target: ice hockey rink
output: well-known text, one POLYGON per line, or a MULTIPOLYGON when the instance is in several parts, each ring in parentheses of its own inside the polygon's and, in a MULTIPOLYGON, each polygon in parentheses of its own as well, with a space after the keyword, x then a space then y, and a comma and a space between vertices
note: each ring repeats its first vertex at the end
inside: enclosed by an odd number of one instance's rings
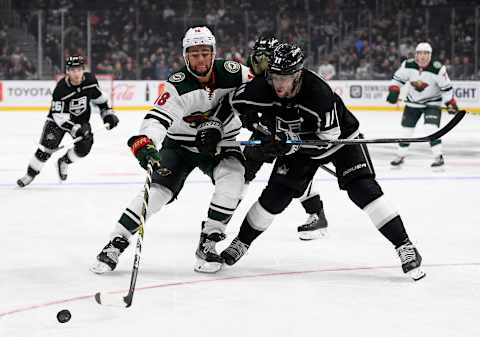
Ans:
MULTIPOLYGON (((97 131, 92 151, 86 159, 71 166, 67 182, 59 184, 55 167, 56 158, 64 152, 54 155, 34 182, 25 189, 16 188, 15 181, 24 173, 38 141, 46 112, 0 112, 1 157, 0 174, 1 225, 2 229, 0 271, 0 337, 7 337, 132 337, 217 337, 257 337, 358 336, 379 337, 414 336, 459 337, 480 336, 478 320, 480 313, 480 115, 467 115, 459 125, 443 138, 446 164, 442 171, 432 171, 428 144, 413 144, 403 169, 390 169, 395 145, 369 145, 379 181, 386 195, 398 206, 410 236, 421 252, 427 277, 417 283, 404 276, 394 249, 337 186, 336 180, 326 172, 318 171, 315 183, 324 201, 329 227, 328 238, 305 242, 298 240, 296 228, 307 218, 297 200, 279 215, 267 232, 254 242, 247 255, 235 265, 212 275, 193 272, 194 254, 198 242, 201 221, 206 215, 212 188, 210 181, 198 171, 193 172, 178 200, 150 219, 146 226, 144 247, 133 305, 129 309, 102 307, 92 297, 99 290, 127 292, 133 259, 133 243, 121 258, 118 268, 111 274, 99 276, 88 271, 96 255, 108 240, 110 231, 126 205, 143 185, 144 173, 126 145, 128 137, 136 133, 144 113, 120 111, 120 127, 111 131, 97 131), (66 324, 57 323, 56 314, 61 308, 70 310, 73 318, 66 324)), ((389 111, 356 112, 366 138, 400 136, 400 113, 389 111)), ((260 194, 272 166, 265 166, 229 225, 226 240, 218 245, 221 251, 233 239, 247 210, 260 194)), ((100 125, 100 118, 93 116, 95 128, 100 125)), ((425 134, 420 124, 416 135, 425 134)), ((444 114, 444 122, 451 117, 444 114)))

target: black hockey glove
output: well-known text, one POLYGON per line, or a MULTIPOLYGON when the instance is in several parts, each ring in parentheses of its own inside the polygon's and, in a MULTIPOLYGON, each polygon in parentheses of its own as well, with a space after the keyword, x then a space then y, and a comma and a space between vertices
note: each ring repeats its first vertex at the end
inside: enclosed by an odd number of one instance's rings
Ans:
POLYGON ((102 116, 103 122, 105 124, 109 124, 107 128, 108 130, 112 129, 118 125, 119 121, 119 120, 115 113, 111 110, 107 110, 106 113, 102 113, 103 118, 102 116))
POLYGON ((455 98, 453 98, 446 103, 447 108, 447 112, 450 114, 457 114, 459 111, 458 105, 457 104, 455 98))
POLYGON ((280 130, 276 133, 275 137, 269 136, 262 140, 263 152, 268 155, 273 156, 283 156, 292 154, 296 152, 300 149, 300 146, 287 143, 288 141, 293 140, 300 140, 298 136, 294 133, 287 131, 280 130))
POLYGON ((159 153, 151 139, 144 135, 140 135, 136 136, 132 136, 128 141, 128 145, 135 156, 139 162, 142 168, 147 169, 147 164, 150 159, 153 163, 153 169, 156 170, 160 168, 160 157, 159 153))
POLYGON ((218 119, 212 118, 207 121, 200 124, 197 129, 196 140, 195 138, 196 146, 201 154, 208 154, 214 156, 217 151, 217 147, 218 143, 222 140, 223 135, 223 131, 222 124, 218 119))
POLYGON ((71 132, 72 137, 75 138, 79 137, 83 137, 84 140, 93 137, 90 124, 89 123, 86 123, 82 124, 76 124, 72 127, 71 132))

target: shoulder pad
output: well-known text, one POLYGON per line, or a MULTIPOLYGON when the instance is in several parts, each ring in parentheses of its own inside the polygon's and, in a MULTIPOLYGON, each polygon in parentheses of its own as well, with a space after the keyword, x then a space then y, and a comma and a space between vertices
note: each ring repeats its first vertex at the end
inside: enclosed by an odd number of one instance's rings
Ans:
POLYGON ((188 73, 186 69, 182 69, 182 70, 175 72, 168 77, 167 83, 170 83, 177 91, 180 96, 187 93, 201 88, 199 82, 189 73, 188 73))
POLYGON ((405 60, 405 68, 416 68, 414 69, 418 68, 418 67, 417 63, 416 63, 414 58, 410 58, 410 59, 405 60))
POLYGON ((94 74, 90 72, 84 72, 84 80, 81 82, 84 84, 88 84, 96 82, 97 80, 94 74))

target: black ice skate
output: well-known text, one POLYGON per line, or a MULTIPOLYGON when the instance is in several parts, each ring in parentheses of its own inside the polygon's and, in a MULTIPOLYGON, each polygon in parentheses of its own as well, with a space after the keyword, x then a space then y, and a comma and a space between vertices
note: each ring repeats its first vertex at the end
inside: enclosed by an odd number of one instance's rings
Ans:
POLYGON ((64 157, 65 156, 63 156, 59 158, 57 162, 57 169, 58 175, 61 181, 65 181, 67 179, 68 173, 67 174, 68 169, 68 165, 64 157))
POLYGON ((22 188, 28 185, 33 181, 34 178, 35 177, 28 174, 24 175, 24 176, 17 180, 17 185, 22 188))
POLYGON ((302 225, 297 228, 300 240, 313 240, 322 237, 326 236, 327 232, 328 223, 324 213, 323 208, 319 213, 310 214, 305 224, 302 225))
POLYGON ((199 245, 196 251, 196 257, 197 261, 193 269, 198 272, 209 273, 214 273, 220 270, 223 264, 223 259, 216 251, 215 247, 216 243, 224 239, 225 239, 226 235, 222 233, 215 233, 207 234, 202 232, 200 236, 199 245))
POLYGON ((97 257, 97 261, 95 265, 90 268, 93 273, 102 274, 111 271, 115 269, 118 263, 119 257, 123 251, 129 246, 129 242, 125 237, 118 236, 109 242, 102 250, 97 257))
POLYGON ((432 168, 442 167, 445 163, 444 160, 443 155, 440 155, 436 157, 435 158, 431 165, 432 168))
POLYGON ((415 246, 409 241, 396 249, 397 253, 400 258, 402 265, 403 272, 408 275, 414 280, 417 281, 421 279, 426 276, 421 267, 422 258, 415 246))
POLYGON ((231 243, 221 254, 227 265, 232 265, 236 263, 247 251, 249 247, 250 246, 240 241, 237 236, 231 243))
POLYGON ((390 162, 391 165, 395 167, 398 167, 404 163, 404 158, 406 157, 402 156, 397 156, 395 159, 390 162))
POLYGON ((17 180, 17 185, 22 188, 30 184, 39 173, 40 172, 36 170, 29 166, 27 170, 27 172, 24 176, 17 180))

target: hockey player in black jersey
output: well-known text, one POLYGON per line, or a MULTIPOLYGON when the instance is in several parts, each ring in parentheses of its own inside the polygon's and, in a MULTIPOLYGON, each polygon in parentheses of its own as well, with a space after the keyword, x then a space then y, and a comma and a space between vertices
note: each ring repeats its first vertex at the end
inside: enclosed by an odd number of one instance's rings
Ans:
MULTIPOLYGON (((304 194, 300 197, 300 201, 308 216, 307 220, 304 224, 297 227, 298 235, 301 240, 312 240, 326 235, 327 231, 328 223, 324 212, 323 203, 318 192, 313 189, 313 179, 309 184, 304 194)), ((274 49, 279 45, 279 41, 273 37, 268 38, 261 36, 256 40, 249 57, 247 63, 253 73, 257 76, 264 76, 268 66, 268 61, 274 49)), ((259 157, 253 147, 245 147, 243 151, 246 159, 245 186, 243 194, 245 194, 250 182, 254 180, 258 171, 259 171, 265 162, 269 163, 273 163, 275 157, 271 156, 267 158, 264 155, 259 157)), ((255 139, 258 132, 256 122, 256 117, 254 116, 253 121, 249 119, 250 114, 243 114, 241 117, 243 126, 252 132, 252 139, 255 139)))
POLYGON ((375 173, 366 145, 343 146, 339 145, 290 145, 285 140, 343 139, 360 138, 359 122, 346 107, 343 102, 319 76, 303 67, 304 57, 302 50, 296 46, 288 44, 280 44, 274 51, 270 60, 266 78, 257 77, 249 83, 242 85, 233 95, 230 100, 225 100, 222 109, 233 109, 242 114, 260 115, 257 122, 265 127, 261 146, 255 149, 264 156, 276 156, 276 162, 268 183, 258 200, 250 209, 242 224, 238 235, 221 254, 226 264, 233 265, 245 254, 252 242, 270 226, 275 216, 283 211, 293 199, 302 195, 320 165, 331 162, 335 166, 339 187, 347 192, 350 199, 367 214, 380 233, 393 244, 400 258, 403 271, 417 281, 426 275, 420 268, 422 259, 415 246, 411 243, 397 209, 387 200, 375 178, 375 173))
POLYGON ((50 109, 43 128, 38 149, 29 163, 26 175, 16 181, 18 186, 23 187, 28 186, 40 172, 42 168, 51 155, 58 147, 66 133, 70 134, 72 138, 83 137, 57 161, 58 177, 63 181, 67 179, 67 171, 68 165, 88 155, 94 142, 91 130, 90 121, 91 112, 90 103, 97 105, 104 123, 108 129, 115 128, 120 121, 108 104, 107 98, 101 91, 97 80, 92 73, 84 71, 84 59, 80 56, 70 56, 66 61, 66 76, 59 80, 53 92, 53 97, 50 109))

